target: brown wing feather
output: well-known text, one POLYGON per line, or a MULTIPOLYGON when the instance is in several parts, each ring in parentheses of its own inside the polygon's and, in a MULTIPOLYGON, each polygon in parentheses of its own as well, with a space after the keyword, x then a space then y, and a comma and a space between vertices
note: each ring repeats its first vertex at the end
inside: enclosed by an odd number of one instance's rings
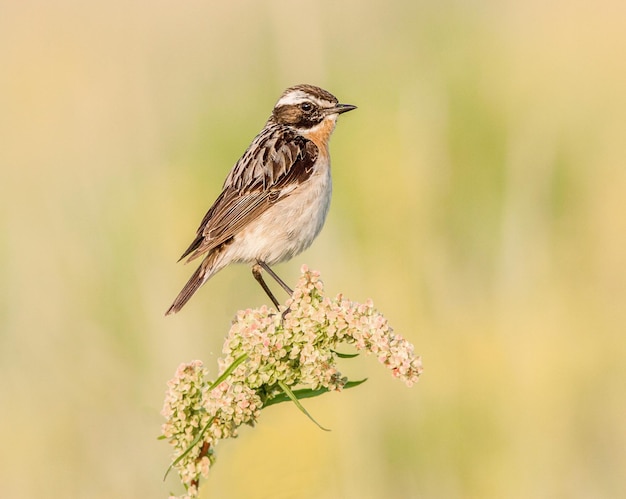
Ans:
POLYGON ((268 125, 255 139, 251 145, 231 171, 224 184, 222 191, 201 222, 195 239, 181 257, 182 259, 188 256, 190 261, 208 252, 229 240, 251 221, 257 218, 271 206, 286 196, 312 175, 319 151, 316 145, 287 127, 276 125, 268 125))

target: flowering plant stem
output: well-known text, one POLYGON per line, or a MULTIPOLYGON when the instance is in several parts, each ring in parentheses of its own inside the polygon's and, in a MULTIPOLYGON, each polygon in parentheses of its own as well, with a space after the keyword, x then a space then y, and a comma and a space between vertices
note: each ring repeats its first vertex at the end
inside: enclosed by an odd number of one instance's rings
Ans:
POLYGON ((310 271, 303 265, 302 275, 291 298, 276 311, 263 306, 238 312, 223 346, 223 356, 218 359, 219 375, 213 382, 207 380, 208 371, 200 360, 180 365, 174 378, 168 382, 168 389, 162 413, 167 420, 162 429, 163 436, 174 448, 174 457, 168 470, 176 469, 186 490, 185 499, 197 497, 200 478, 207 477, 215 458, 215 446, 223 439, 236 436, 241 424, 254 425, 258 419, 261 409, 280 402, 291 401, 322 430, 329 431, 316 421, 300 403, 300 399, 314 397, 330 391, 339 391, 357 386, 366 380, 348 381, 337 369, 337 360, 351 358, 358 354, 339 353, 336 347, 347 344, 373 355, 409 386, 417 381, 422 371, 421 358, 415 355, 413 345, 392 330, 383 316, 375 310, 371 301, 362 304, 349 301, 339 294, 334 300, 324 296, 322 283, 317 272, 310 271))

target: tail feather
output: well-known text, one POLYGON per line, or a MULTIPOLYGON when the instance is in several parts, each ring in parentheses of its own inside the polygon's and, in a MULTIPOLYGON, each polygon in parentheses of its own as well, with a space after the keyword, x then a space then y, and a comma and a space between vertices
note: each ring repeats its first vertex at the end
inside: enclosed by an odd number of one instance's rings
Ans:
POLYGON ((189 300, 193 295, 214 273, 218 271, 221 267, 216 265, 216 257, 219 253, 217 252, 208 255, 206 257, 190 278, 165 314, 166 315, 177 313, 189 300))

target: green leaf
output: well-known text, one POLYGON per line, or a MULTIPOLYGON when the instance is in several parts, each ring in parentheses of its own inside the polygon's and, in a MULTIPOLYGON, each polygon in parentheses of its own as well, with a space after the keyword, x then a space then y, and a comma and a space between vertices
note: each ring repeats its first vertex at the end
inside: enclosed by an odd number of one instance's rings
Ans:
MULTIPOLYGON (((303 389, 293 390, 292 392, 297 399, 302 399, 315 397, 323 394, 329 391, 327 388, 321 388, 316 390, 310 389, 303 389)), ((287 394, 283 392, 266 401, 263 405, 263 407, 267 407, 276 404, 292 400, 287 396, 287 394)))
POLYGON ((336 355, 338 356, 336 357, 343 358, 354 358, 360 355, 358 354, 360 353, 350 354, 342 353, 335 351, 332 352, 336 355))
POLYGON ((214 388, 224 381, 238 366, 248 358, 248 354, 243 354, 232 363, 212 384, 208 388, 208 392, 214 388))
POLYGON ((355 387, 360 385, 366 381, 367 381, 367 378, 364 378, 364 379, 356 381, 349 381, 344 385, 343 389, 347 389, 355 387))
POLYGON ((302 405, 288 386, 282 381, 278 381, 278 384, 285 393, 296 405, 300 411, 304 413, 307 417, 321 429, 325 431, 330 431, 329 429, 325 428, 318 423, 308 412, 302 405))
MULTIPOLYGON (((326 388, 312 389, 306 388, 293 390, 291 391, 297 399, 313 398, 328 392, 330 391, 326 388)), ((262 407, 266 407, 291 400, 285 392, 277 395, 266 401, 262 407)), ((367 377, 366 379, 355 381, 348 381, 343 387, 344 390, 358 386, 367 380, 367 377)))
MULTIPOLYGON (((291 391, 297 399, 314 398, 330 391, 326 388, 312 389, 306 388, 293 390, 291 391)), ((263 407, 266 407, 291 400, 286 393, 281 393, 264 402, 263 407)), ((348 381, 343 387, 344 390, 358 386, 366 381, 368 378, 356 381, 348 381)))

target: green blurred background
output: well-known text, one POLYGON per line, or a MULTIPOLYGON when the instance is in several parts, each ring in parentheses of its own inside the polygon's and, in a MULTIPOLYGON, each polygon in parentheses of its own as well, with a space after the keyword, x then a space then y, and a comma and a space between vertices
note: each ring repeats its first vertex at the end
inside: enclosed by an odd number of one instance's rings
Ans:
POLYGON ((326 227, 311 249, 276 270, 293 283, 303 262, 321 271, 328 292, 361 301, 369 297, 424 358, 425 372, 419 384, 407 390, 371 357, 348 362, 345 373, 371 379, 361 388, 308 401, 306 406, 332 433, 321 432, 288 403, 264 411, 258 427, 218 446, 218 461, 202 491, 206 498, 626 498, 626 5, 622 0, 594 2, 407 1, 153 1, 0 0, 0 495, 4 498, 159 498, 181 490, 175 476, 161 481, 170 457, 170 446, 158 440, 165 384, 180 362, 201 358, 212 370, 234 311, 267 302, 245 266, 228 268, 208 283, 178 316, 162 316, 194 268, 176 263, 230 168, 261 127, 284 87, 303 82, 319 84, 359 110, 342 117, 332 140, 334 197, 326 227))

